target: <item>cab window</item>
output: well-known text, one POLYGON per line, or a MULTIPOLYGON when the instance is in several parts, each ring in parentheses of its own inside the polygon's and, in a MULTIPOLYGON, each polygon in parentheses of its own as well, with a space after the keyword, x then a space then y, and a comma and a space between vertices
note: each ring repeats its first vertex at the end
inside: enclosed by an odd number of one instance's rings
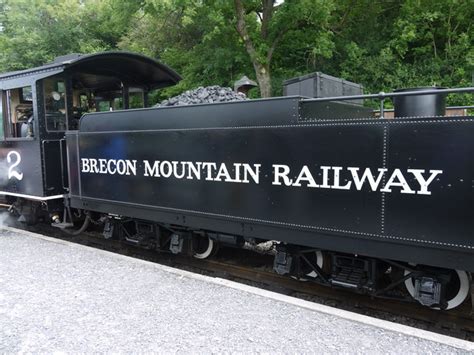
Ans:
POLYGON ((109 91, 103 92, 98 93, 95 97, 95 105, 97 112, 114 111, 123 109, 123 99, 121 91, 109 91))
POLYGON ((28 87, 17 88, 4 91, 2 97, 2 116, 4 121, 2 127, 2 134, 6 138, 32 138, 34 135, 34 130, 33 121, 34 117, 33 110, 33 105, 32 90, 31 86, 26 86, 28 87))
POLYGON ((46 78, 43 83, 43 87, 45 106, 46 129, 49 131, 65 131, 67 119, 66 116, 66 88, 65 81, 61 78, 53 78, 46 78))
POLYGON ((145 106, 144 101, 144 92, 142 89, 138 88, 130 88, 129 91, 129 108, 133 109, 140 108, 144 108, 145 106))

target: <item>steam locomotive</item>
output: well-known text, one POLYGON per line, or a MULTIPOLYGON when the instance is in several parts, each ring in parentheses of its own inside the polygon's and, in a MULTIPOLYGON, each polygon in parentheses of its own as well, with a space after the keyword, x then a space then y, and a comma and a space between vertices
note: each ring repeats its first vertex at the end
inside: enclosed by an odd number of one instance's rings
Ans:
POLYGON ((439 100, 449 92, 474 91, 470 88, 442 90, 404 91, 387 94, 318 99, 291 96, 257 100, 172 107, 148 108, 148 91, 176 84, 182 78, 170 68, 150 58, 127 52, 107 52, 90 55, 74 55, 57 58, 54 62, 37 68, 0 75, 1 113, 0 150, 0 194, 6 207, 27 224, 47 221, 71 234, 83 232, 91 222, 102 225, 104 238, 116 238, 151 249, 189 254, 201 259, 211 256, 219 245, 240 246, 274 240, 276 247, 274 269, 278 273, 335 287, 349 288, 375 296, 398 297, 393 290, 404 285, 412 299, 434 309, 452 309, 463 303, 471 293, 471 278, 474 271, 473 201, 474 175, 474 120, 470 116, 440 117, 439 100), (365 98, 395 99, 395 119, 375 118, 373 111, 352 101, 365 98))

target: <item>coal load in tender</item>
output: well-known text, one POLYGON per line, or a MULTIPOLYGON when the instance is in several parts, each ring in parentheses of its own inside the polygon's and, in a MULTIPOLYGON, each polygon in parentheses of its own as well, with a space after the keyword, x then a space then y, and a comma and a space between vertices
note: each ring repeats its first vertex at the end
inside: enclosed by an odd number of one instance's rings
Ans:
POLYGON ((214 103, 247 100, 246 94, 235 92, 230 88, 217 86, 209 86, 207 87, 199 87, 195 89, 186 91, 179 95, 163 101, 155 106, 156 107, 187 105, 209 103, 214 103))

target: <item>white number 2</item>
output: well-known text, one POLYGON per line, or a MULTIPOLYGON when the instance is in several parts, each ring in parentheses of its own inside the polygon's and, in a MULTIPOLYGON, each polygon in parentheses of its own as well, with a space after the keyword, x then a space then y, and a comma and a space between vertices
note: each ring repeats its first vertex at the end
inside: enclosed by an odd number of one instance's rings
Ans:
POLYGON ((12 164, 9 168, 8 173, 8 179, 15 178, 18 180, 22 180, 23 178, 23 173, 19 173, 14 169, 19 165, 21 161, 21 157, 19 153, 15 151, 10 151, 7 156, 7 160, 8 164, 12 164), (12 157, 14 157, 14 159, 13 164, 12 161, 12 157))

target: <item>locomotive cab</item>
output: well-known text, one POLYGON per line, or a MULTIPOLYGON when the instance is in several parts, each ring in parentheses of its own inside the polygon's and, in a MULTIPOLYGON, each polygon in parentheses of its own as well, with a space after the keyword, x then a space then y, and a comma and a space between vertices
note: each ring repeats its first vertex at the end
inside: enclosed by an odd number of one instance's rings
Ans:
POLYGON ((90 55, 75 54, 56 58, 53 62, 43 66, 26 70, 6 73, 0 75, 0 159, 2 166, 0 174, 0 201, 14 209, 21 215, 20 220, 33 224, 41 214, 62 208, 63 198, 68 191, 67 156, 65 132, 78 129, 81 118, 85 113, 147 107, 148 102, 147 97, 150 90, 174 85, 181 79, 179 75, 166 66, 147 57, 125 52, 106 52, 90 55))

